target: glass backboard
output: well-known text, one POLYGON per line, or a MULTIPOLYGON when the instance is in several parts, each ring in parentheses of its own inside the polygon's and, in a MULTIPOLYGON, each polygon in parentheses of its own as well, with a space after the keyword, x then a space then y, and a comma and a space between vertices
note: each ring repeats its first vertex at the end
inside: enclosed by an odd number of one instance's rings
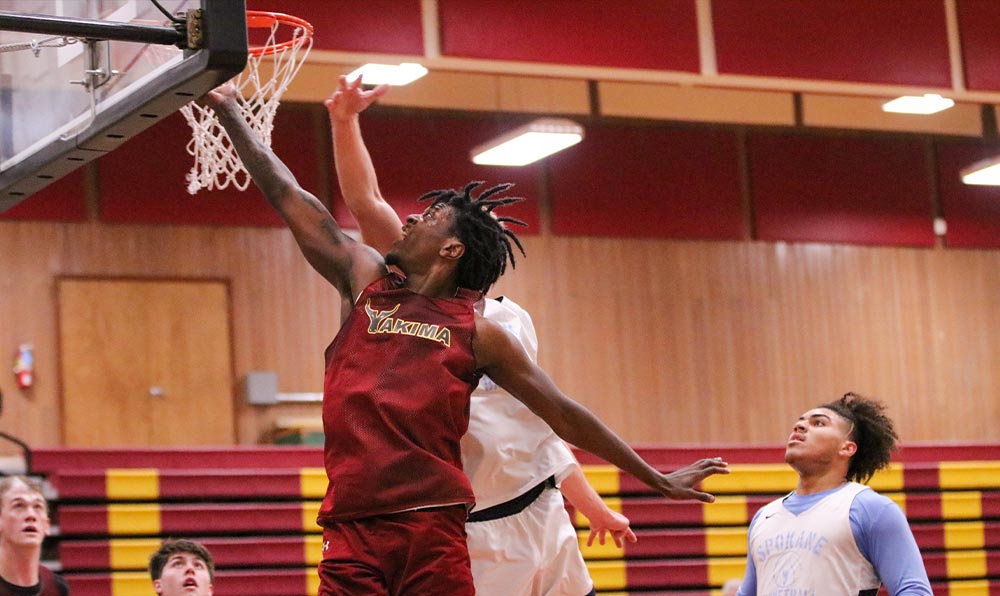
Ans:
POLYGON ((247 59, 246 11, 243 0, 93 0, 0 0, 0 211, 6 210, 65 174, 115 148, 195 98, 242 71, 247 59))

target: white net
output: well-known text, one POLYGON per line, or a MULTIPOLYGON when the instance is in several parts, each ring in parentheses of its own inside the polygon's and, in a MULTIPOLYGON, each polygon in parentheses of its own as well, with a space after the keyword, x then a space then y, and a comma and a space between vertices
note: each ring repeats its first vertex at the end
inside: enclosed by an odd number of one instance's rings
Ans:
MULTIPOLYGON (((274 118, 281 97, 298 72, 312 45, 312 31, 308 23, 283 15, 275 15, 267 42, 249 55, 247 67, 232 81, 237 90, 237 104, 255 136, 266 145, 270 147, 274 118), (279 41, 279 35, 290 39, 279 41)), ((211 108, 191 102, 180 109, 192 130, 192 138, 187 147, 188 153, 194 157, 194 164, 186 176, 188 193, 195 194, 200 190, 224 189, 231 184, 242 191, 250 184, 250 177, 224 129, 211 108)))

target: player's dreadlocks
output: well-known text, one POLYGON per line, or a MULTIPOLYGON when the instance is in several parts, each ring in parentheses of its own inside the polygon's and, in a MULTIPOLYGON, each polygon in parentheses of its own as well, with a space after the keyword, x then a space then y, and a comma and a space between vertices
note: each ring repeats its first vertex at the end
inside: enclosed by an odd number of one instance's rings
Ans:
POLYGON ((862 483, 867 481, 879 470, 888 466, 892 453, 897 447, 898 437, 891 420, 885 413, 886 406, 880 402, 866 398, 854 393, 846 393, 842 398, 834 402, 819 406, 833 411, 851 423, 853 427, 848 437, 857 444, 857 451, 851 458, 846 479, 862 483))
POLYGON ((433 200, 432 205, 445 204, 453 209, 452 233, 460 239, 467 249, 457 264, 457 285, 486 293, 505 271, 508 257, 512 268, 516 265, 511 240, 524 256, 524 250, 517 236, 504 224, 528 225, 518 219, 494 215, 493 210, 499 207, 523 201, 522 197, 490 198, 511 188, 513 183, 501 184, 485 190, 474 198, 471 192, 485 183, 480 181, 467 183, 462 191, 448 189, 431 191, 421 196, 418 200, 433 200))

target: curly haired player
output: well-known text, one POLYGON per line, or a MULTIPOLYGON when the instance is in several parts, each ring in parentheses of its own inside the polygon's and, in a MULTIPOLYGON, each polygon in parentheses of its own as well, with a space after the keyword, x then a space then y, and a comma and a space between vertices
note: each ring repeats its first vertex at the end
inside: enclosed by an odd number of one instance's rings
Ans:
POLYGON ((932 596, 922 558, 902 510, 892 501, 861 484, 888 465, 898 437, 882 403, 849 392, 840 399, 805 412, 794 425, 786 446, 785 461, 800 475, 796 491, 761 508, 754 517, 749 528, 747 569, 738 596, 781 594, 833 594, 874 596, 883 583, 891 596, 932 596))

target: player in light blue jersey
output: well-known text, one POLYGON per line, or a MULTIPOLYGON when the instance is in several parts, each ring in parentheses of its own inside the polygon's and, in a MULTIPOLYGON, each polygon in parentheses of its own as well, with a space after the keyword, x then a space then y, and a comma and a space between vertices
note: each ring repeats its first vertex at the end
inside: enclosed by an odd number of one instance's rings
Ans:
POLYGON ((797 594, 819 596, 829 594, 874 596, 883 583, 891 596, 933 596, 921 555, 903 512, 893 501, 861 484, 889 463, 898 438, 883 404, 849 392, 837 401, 809 410, 796 421, 786 444, 785 461, 800 475, 796 491, 763 507, 754 517, 749 528, 747 568, 738 596, 754 596, 797 594))

